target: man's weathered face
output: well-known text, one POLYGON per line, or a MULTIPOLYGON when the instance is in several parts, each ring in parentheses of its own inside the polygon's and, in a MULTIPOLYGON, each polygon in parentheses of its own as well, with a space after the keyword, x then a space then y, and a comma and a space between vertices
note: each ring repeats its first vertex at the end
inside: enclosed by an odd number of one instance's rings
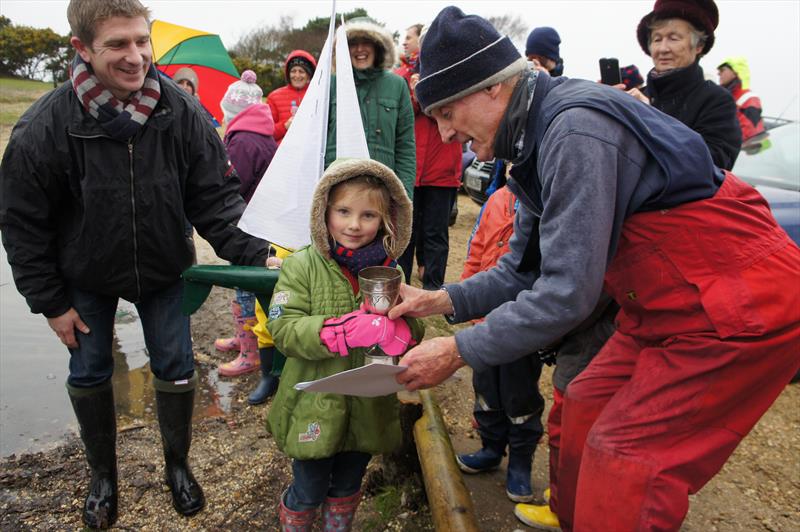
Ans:
POLYGON ((98 80, 119 99, 126 100, 132 93, 141 89, 152 60, 149 26, 144 17, 112 17, 99 23, 96 29, 94 41, 89 45, 83 43, 76 37, 72 37, 71 42, 85 62, 90 63, 98 80))
POLYGON ((662 72, 673 69, 688 67, 694 63, 698 55, 703 50, 703 45, 699 43, 692 47, 691 27, 690 23, 681 19, 670 19, 659 23, 651 29, 649 48, 656 72, 662 72))
POLYGON ((443 142, 457 142, 462 144, 472 140, 471 148, 475 153, 478 160, 487 161, 494 157, 494 141, 499 124, 505 110, 507 100, 499 97, 500 85, 496 85, 487 89, 483 89, 435 109, 431 112, 431 116, 437 121, 438 128, 443 142))

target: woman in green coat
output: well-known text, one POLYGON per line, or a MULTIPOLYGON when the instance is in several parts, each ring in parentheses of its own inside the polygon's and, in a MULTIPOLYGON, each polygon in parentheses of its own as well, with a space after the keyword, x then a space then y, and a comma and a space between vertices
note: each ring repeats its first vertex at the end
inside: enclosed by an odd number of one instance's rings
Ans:
MULTIPOLYGON (((267 426, 281 451, 293 458, 294 481, 281 498, 280 517, 285 529, 309 530, 316 517, 317 508, 322 505, 325 525, 352 519, 359 501, 361 480, 372 455, 393 451, 402 442, 396 394, 373 398, 294 390, 295 383, 315 380, 364 365, 364 353, 367 347, 378 343, 389 354, 398 355, 423 336, 422 324, 414 319, 389 320, 385 317, 360 311, 362 299, 357 280, 359 269, 379 265, 396 266, 395 261, 407 244, 411 231, 411 204, 394 172, 377 161, 352 159, 336 162, 324 173, 314 194, 311 216, 312 245, 302 248, 284 260, 269 310, 268 328, 278 349, 287 356, 278 391, 268 415, 267 426)), ((334 530, 350 530, 336 526, 334 530)))
MULTIPOLYGON (((386 29, 365 18, 357 18, 346 23, 346 32, 363 126, 371 159, 381 162, 394 171, 402 183, 409 198, 413 198, 416 172, 416 152, 414 134, 414 117, 408 86, 403 78, 391 72, 396 53, 393 39, 386 29)), ((336 99, 335 82, 331 83, 331 92, 326 157, 326 166, 336 159, 336 99)))

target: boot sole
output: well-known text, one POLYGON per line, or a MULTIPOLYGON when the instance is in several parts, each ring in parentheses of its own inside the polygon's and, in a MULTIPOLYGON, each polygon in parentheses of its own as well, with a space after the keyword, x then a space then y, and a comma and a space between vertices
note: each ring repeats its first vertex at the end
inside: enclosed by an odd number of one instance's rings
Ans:
POLYGON ((560 527, 556 527, 537 522, 531 521, 518 513, 515 507, 514 512, 515 516, 523 523, 526 525, 539 530, 544 530, 554 532, 561 532, 562 529, 560 527))
POLYGON ((260 370, 260 366, 256 366, 243 370, 224 370, 218 367, 218 375, 225 377, 235 377, 255 372, 260 370))
POLYGON ((457 455, 456 456, 457 464, 460 470, 466 473, 475 474, 492 471, 498 468, 500 464, 482 469, 477 469, 470 467, 463 463, 457 455))
POLYGON ((507 490, 506 492, 509 499, 514 502, 521 503, 528 503, 534 500, 533 494, 525 495, 517 495, 513 494, 507 490))
POLYGON ((186 510, 187 511, 181 510, 173 501, 173 507, 177 513, 183 516, 188 517, 192 516, 198 513, 205 508, 205 500, 203 503, 197 507, 186 510))

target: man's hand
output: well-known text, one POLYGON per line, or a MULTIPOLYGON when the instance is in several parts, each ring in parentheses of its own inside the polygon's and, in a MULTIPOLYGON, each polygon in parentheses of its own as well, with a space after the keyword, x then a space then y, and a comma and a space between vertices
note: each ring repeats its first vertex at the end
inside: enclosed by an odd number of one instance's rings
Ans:
POLYGON ((452 303, 449 296, 445 290, 424 290, 405 284, 401 284, 400 289, 400 296, 401 302, 391 309, 388 314, 389 319, 395 319, 405 315, 411 317, 424 317, 439 314, 452 314, 454 311, 452 303))
POLYGON ((459 355, 455 337, 438 337, 423 342, 418 346, 410 350, 401 360, 402 365, 409 366, 406 370, 396 376, 397 382, 404 385, 408 391, 412 391, 424 388, 429 388, 441 383, 459 368, 466 365, 459 355))
POLYGON ((81 332, 85 334, 89 334, 91 329, 84 323, 74 308, 70 308, 67 312, 57 317, 47 319, 49 325, 56 334, 63 344, 70 348, 77 348, 78 344, 74 331, 76 328, 81 332))

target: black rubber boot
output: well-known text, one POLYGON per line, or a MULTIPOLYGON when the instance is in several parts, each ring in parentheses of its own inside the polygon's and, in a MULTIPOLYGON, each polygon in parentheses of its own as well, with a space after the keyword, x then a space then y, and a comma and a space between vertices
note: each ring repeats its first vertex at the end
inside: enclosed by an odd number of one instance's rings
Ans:
POLYGON ((165 469, 166 481, 172 493, 173 506, 178 513, 187 516, 193 515, 203 509, 205 501, 202 489, 194 477, 188 464, 188 454, 191 442, 193 401, 194 401, 194 390, 177 393, 173 393, 156 390, 157 411, 165 460, 165 469))
POLYGON ((110 380, 100 386, 86 389, 67 386, 70 399, 80 427, 80 435, 84 445, 86 458, 91 470, 91 479, 82 514, 83 521, 87 527, 98 529, 110 528, 117 520, 118 498, 116 452, 116 424, 113 391, 110 380))
POLYGON ((273 368, 273 364, 275 351, 275 347, 268 347, 266 348, 259 348, 259 352, 261 372, 261 379, 258 385, 248 397, 248 403, 252 405, 257 405, 263 403, 276 392, 279 384, 279 378, 271 373, 273 368))

